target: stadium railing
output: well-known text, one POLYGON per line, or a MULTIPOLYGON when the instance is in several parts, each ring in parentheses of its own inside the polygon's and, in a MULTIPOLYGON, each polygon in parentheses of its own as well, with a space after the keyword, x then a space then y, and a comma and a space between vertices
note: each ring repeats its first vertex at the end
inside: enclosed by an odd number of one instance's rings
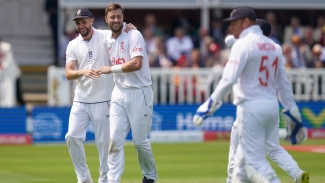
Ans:
MULTIPOLYGON (((154 98, 154 104, 199 104, 206 100, 213 91, 220 79, 222 74, 222 69, 207 68, 197 69, 188 68, 176 69, 171 69, 151 68, 151 72, 153 84, 154 98)), ((325 69, 289 69, 287 73, 293 89, 295 99, 298 101, 314 101, 325 100, 325 69)), ((48 75, 48 106, 64 106, 71 105, 75 83, 65 80, 65 68, 50 67, 48 75)), ((226 102, 231 102, 233 98, 232 93, 223 100, 226 102)))

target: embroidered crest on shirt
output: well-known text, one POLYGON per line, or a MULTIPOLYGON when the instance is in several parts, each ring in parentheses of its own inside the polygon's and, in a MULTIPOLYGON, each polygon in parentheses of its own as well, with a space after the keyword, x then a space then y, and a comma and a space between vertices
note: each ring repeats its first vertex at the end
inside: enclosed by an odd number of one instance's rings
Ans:
POLYGON ((88 54, 89 58, 88 62, 90 63, 88 64, 93 64, 95 59, 93 59, 93 55, 92 51, 89 51, 88 54))

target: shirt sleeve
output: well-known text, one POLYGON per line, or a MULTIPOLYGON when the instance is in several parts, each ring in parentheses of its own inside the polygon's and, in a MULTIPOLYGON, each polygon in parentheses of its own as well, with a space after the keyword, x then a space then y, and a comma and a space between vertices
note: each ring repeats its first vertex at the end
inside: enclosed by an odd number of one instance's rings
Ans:
POLYGON ((100 30, 100 32, 103 36, 104 37, 104 41, 106 49, 108 49, 112 44, 112 43, 116 40, 112 38, 112 31, 110 30, 100 30))
POLYGON ((70 41, 67 47, 66 54, 66 63, 73 61, 76 61, 77 59, 74 49, 73 43, 71 42, 70 41))
POLYGON ((284 108, 289 110, 295 106, 296 106, 296 102, 295 102, 293 94, 292 87, 287 75, 285 68, 285 60, 283 56, 281 56, 279 64, 279 69, 277 75, 277 83, 278 97, 280 102, 284 108))
POLYGON ((249 51, 247 47, 249 45, 243 45, 243 41, 239 42, 239 41, 232 47, 229 58, 227 62, 223 71, 222 77, 217 86, 215 90, 212 94, 211 96, 212 100, 217 101, 222 101, 223 98, 231 91, 232 87, 237 81, 241 74, 249 58, 249 51))
POLYGON ((127 34, 131 34, 130 35, 129 52, 131 59, 137 56, 141 56, 144 57, 145 51, 146 50, 145 43, 144 39, 141 33, 137 30, 132 30, 127 34))

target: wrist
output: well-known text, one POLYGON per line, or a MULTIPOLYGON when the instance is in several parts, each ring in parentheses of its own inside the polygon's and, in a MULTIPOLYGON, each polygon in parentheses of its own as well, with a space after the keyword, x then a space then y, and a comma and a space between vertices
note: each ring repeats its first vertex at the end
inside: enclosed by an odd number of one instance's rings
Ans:
POLYGON ((115 65, 111 67, 111 72, 114 73, 123 73, 122 67, 122 63, 121 65, 115 65))

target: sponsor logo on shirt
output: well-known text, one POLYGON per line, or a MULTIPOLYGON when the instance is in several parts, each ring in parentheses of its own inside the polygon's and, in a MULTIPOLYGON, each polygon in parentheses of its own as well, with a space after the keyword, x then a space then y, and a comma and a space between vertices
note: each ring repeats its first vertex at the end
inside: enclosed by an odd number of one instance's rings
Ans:
POLYGON ((271 51, 276 49, 274 45, 270 43, 257 43, 259 50, 271 51))
POLYGON ((112 67, 114 65, 120 65, 124 63, 125 63, 125 62, 124 58, 120 58, 116 59, 113 57, 111 60, 112 67))
POLYGON ((133 47, 132 52, 142 52, 144 50, 141 48, 134 48, 133 47))

